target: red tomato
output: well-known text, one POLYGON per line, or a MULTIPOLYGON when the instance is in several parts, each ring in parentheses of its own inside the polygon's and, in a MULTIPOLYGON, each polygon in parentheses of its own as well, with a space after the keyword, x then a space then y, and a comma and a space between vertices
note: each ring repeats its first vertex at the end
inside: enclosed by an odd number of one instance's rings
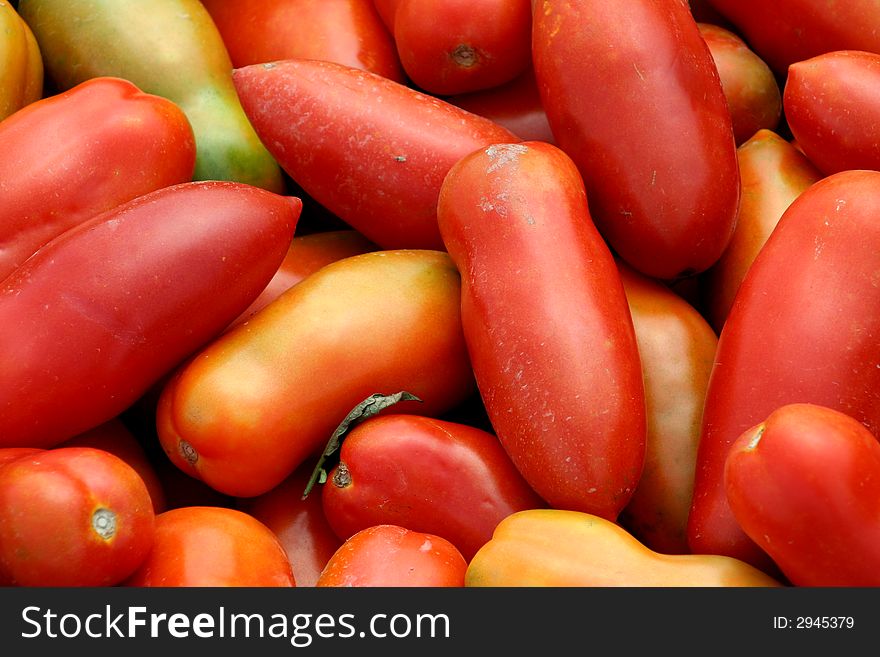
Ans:
POLYGON ((142 479, 134 469, 116 456, 102 450, 84 447, 67 447, 48 450, 7 463, 0 471, 0 569, 9 575, 12 582, 21 586, 112 586, 118 584, 138 568, 150 551, 154 536, 154 513, 149 493, 142 479))
POLYGON ((0 382, 0 446, 51 446, 119 415, 144 393, 147 389, 236 318, 269 282, 288 248, 300 211, 300 199, 282 197, 255 187, 233 182, 189 182, 152 192, 97 216, 64 233, 35 254, 0 284, 0 353, 5 354, 0 382))
POLYGON ((739 34, 750 44, 751 48, 779 74, 784 76, 790 64, 827 52, 850 49, 880 53, 880 4, 875 0, 775 0, 768 2, 761 0, 707 0, 707 2, 732 23, 739 34))
POLYGON ((120 458, 133 468, 142 478, 149 492, 152 501, 154 512, 158 514, 165 510, 166 504, 164 489, 154 467, 140 443, 119 418, 114 418, 102 424, 86 431, 63 442, 59 447, 90 447, 106 451, 120 458))
POLYGON ((740 190, 731 117, 712 55, 685 3, 680 0, 578 1, 545 0, 534 4, 532 48, 535 72, 547 116, 558 146, 573 158, 583 176, 595 225, 618 255, 636 269, 654 278, 671 279, 705 270, 719 258, 733 231, 740 190))
POLYGON ((5 448, 0 448, 0 467, 7 463, 11 462, 25 456, 32 456, 44 451, 42 448, 16 447, 9 447, 5 448))
POLYGON ((37 42, 29 26, 17 13, 12 4, 4 1, 0 6, 0 121, 25 106, 40 99, 43 93, 43 82, 44 72, 42 58, 37 42))
POLYGON ((347 257, 376 250, 378 247, 354 230, 337 230, 309 234, 294 237, 286 255, 275 275, 265 289, 231 326, 244 322, 288 289, 325 265, 347 257))
POLYGON ((782 107, 781 92, 773 73, 765 62, 756 55, 738 35, 717 25, 698 23, 700 33, 709 47, 719 75, 726 100, 730 109, 735 140, 739 146, 761 129, 775 130, 780 120, 782 107))
POLYGON ((222 36, 234 67, 290 59, 311 59, 329 61, 369 71, 402 83, 405 79, 392 37, 370 0, 263 0, 257 3, 250 0, 202 0, 222 36))
POLYGON ((342 542, 330 526, 324 514, 320 495, 312 494, 303 499, 303 494, 312 474, 313 462, 307 461, 284 481, 263 495, 237 500, 237 508, 248 513, 263 523, 276 534, 284 548, 296 577, 298 587, 314 587, 322 571, 342 542))
POLYGON ((179 468, 224 493, 241 497, 260 495, 272 489, 325 444, 336 427, 357 404, 374 392, 393 393, 405 389, 424 402, 406 401, 396 408, 429 415, 441 414, 456 405, 473 391, 473 377, 461 327, 459 274, 446 253, 418 250, 369 252, 331 263, 301 282, 244 323, 208 345, 177 372, 162 391, 157 412, 158 436, 165 451, 179 468))
POLYGON ((449 102, 468 111, 485 117, 508 129, 523 140, 555 143, 542 103, 532 67, 530 65, 526 71, 510 82, 490 89, 457 95, 445 99, 449 102))
POLYGON ((489 120, 379 76, 329 62, 296 60, 238 68, 234 73, 235 84, 252 124, 286 172, 314 199, 384 249, 412 248, 443 249, 436 218, 437 199, 443 178, 457 160, 476 149, 493 143, 518 141, 512 133, 489 120))
POLYGON ((4 182, 0 199, 0 281, 50 239, 102 212, 154 190, 188 181, 192 178, 195 159, 195 144, 192 131, 185 115, 176 104, 163 98, 143 93, 130 82, 116 78, 95 78, 68 91, 34 102, 0 124, 0 179, 4 182))
POLYGON ((296 582, 284 549, 272 531, 253 517, 241 511, 219 507, 182 507, 163 512, 156 517, 154 545, 147 558, 123 584, 134 587, 296 587, 296 582))
POLYGON ((318 579, 317 587, 463 587, 467 563, 455 546, 445 539, 432 534, 414 531, 393 525, 379 525, 362 530, 347 540, 333 555, 318 579))
POLYGON ((765 421, 743 433, 731 446, 724 470, 725 489, 734 517, 747 534, 766 551, 795 586, 880 587, 880 444, 872 433, 856 419, 833 409, 811 404, 788 404, 772 412, 765 421))
POLYGON ((637 339, 645 387, 648 432, 644 470, 632 498, 620 515, 620 523, 649 548, 665 554, 680 554, 690 552, 687 544, 686 529, 693 491, 693 482, 703 403, 717 344, 717 336, 700 313, 692 306, 667 287, 636 272, 623 263, 618 263, 637 339))
POLYGON ((873 136, 880 119, 880 54, 855 51, 836 51, 790 65, 786 81, 784 95, 785 114, 792 134, 805 154, 823 173, 828 174, 851 169, 880 169, 880 142, 873 136))
POLYGON ((471 0, 400 0, 394 12, 392 32, 401 63, 409 78, 419 87, 432 94, 449 95, 491 88, 510 81, 525 70, 531 59, 530 41, 531 19, 530 0, 482 0, 476 3, 471 0))
POLYGON ((490 538, 495 527, 505 516, 520 510, 545 507, 546 503, 532 490, 517 471, 495 436, 479 429, 462 424, 413 415, 385 415, 372 418, 358 425, 346 435, 341 447, 338 465, 330 472, 321 492, 324 512, 330 525, 343 541, 372 525, 393 524, 417 531, 441 535, 455 545, 467 560, 490 538))
POLYGON ((774 568, 768 556, 744 534, 730 509, 723 482, 724 465, 732 443, 746 430, 765 420, 777 407, 790 403, 820 404, 853 416, 876 434, 880 431, 880 341, 880 286, 878 282, 877 254, 880 250, 880 171, 851 171, 834 174, 812 185, 789 206, 751 266, 740 287, 721 334, 705 401, 698 455, 694 499, 689 519, 688 540, 693 552, 729 555, 765 568, 774 568))
POLYGON ((438 217, 442 237, 462 276, 461 320, 477 384, 496 434, 518 470, 541 497, 554 507, 581 510, 614 519, 630 498, 641 475, 645 451, 645 397, 636 338, 624 290, 613 257, 591 221, 583 184, 571 159, 555 146, 539 142, 493 145, 464 157, 450 170, 441 190, 438 217))
POLYGON ((704 276, 706 313, 715 330, 720 332, 727 317, 735 295, 746 273, 785 211, 798 195, 823 176, 808 159, 792 145, 772 131, 761 129, 737 149, 737 154, 742 184, 742 194, 735 231, 730 243, 721 257, 704 276))

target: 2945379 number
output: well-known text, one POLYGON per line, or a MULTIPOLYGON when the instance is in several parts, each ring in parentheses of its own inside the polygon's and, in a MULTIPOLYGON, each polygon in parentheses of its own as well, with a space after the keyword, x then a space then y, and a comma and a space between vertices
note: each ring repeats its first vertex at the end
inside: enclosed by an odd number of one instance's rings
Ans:
POLYGON ((773 629, 853 629, 855 624, 854 617, 850 616, 799 616, 792 618, 781 616, 775 616, 773 619, 773 629))

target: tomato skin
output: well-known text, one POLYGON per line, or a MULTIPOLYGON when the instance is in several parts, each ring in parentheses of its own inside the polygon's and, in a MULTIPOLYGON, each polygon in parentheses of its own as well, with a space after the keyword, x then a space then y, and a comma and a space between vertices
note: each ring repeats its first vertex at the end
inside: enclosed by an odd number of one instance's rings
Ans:
POLYGON ((823 173, 829 174, 852 169, 880 169, 880 144, 871 136, 880 119, 880 90, 880 54, 855 51, 835 51, 792 64, 789 68, 784 91, 785 113, 791 132, 805 154, 823 173))
POLYGON ((42 58, 37 42, 29 26, 18 14, 12 4, 5 2, 0 5, 0 121, 29 104, 42 98, 44 72, 42 58))
POLYGON ((345 229, 308 234, 294 237, 281 265, 267 286, 248 308, 231 326, 242 323, 290 288, 325 265, 343 258, 377 250, 379 248, 356 231, 345 229))
POLYGON ((531 13, 530 0, 483 0, 477 3, 467 0, 401 0, 394 11, 393 36, 402 65, 408 76, 419 88, 436 95, 449 95, 488 89, 508 82, 524 71, 529 64, 531 52, 530 47, 531 13))
POLYGON ((784 212, 799 194, 823 177, 813 164, 796 148, 773 131, 761 129, 737 149, 737 155, 742 184, 742 193, 735 232, 727 248, 718 261, 705 274, 705 300, 707 317, 715 330, 721 332, 736 293, 749 268, 784 212))
POLYGON ((118 457, 102 450, 84 447, 59 447, 15 460, 0 468, 0 570, 9 574, 13 583, 19 586, 113 586, 124 580, 140 565, 150 551, 154 536, 154 513, 148 490, 137 472, 118 457))
POLYGON ((547 505, 529 486, 517 471, 495 436, 479 429, 462 424, 420 416, 391 414, 374 417, 358 425, 345 436, 340 453, 340 463, 330 472, 321 492, 323 508, 329 524, 344 541, 359 531, 374 525, 391 524, 441 536, 453 543, 467 560, 490 538, 495 526, 510 513, 529 508, 541 508, 547 505))
POLYGON ((541 141, 556 144, 544 110, 533 69, 530 65, 527 70, 508 83, 489 89, 456 95, 446 98, 447 101, 470 112, 485 117, 506 128, 525 141, 541 141))
POLYGON ((166 508, 165 491, 152 463, 149 459, 145 450, 137 439, 119 418, 112 418, 106 422, 73 437, 61 443, 58 447, 90 447, 103 450, 112 454, 123 460, 135 470, 142 478, 149 492, 155 514, 161 513, 166 508))
POLYGON ((492 538, 469 563, 465 579, 466 587, 532 587, 537 586, 568 587, 779 587, 779 582, 749 565, 728 557, 692 554, 666 555, 647 548, 617 524, 594 515, 569 510, 541 509, 518 512, 504 519, 497 527, 492 538))
POLYGON ((49 447, 119 415, 168 372, 214 336, 247 307, 271 279, 290 243, 301 205, 299 199, 282 197, 252 186, 230 182, 189 182, 151 192, 99 215, 60 235, 31 257, 0 284, 0 350, 4 355, 4 376, 0 378, 0 446, 49 447))
POLYGON ((281 171, 255 133, 242 109, 231 80, 232 65, 221 36, 204 6, 197 0, 152 0, 146 13, 140 0, 85 0, 73 4, 66 0, 21 0, 18 11, 33 31, 41 50, 47 75, 62 91, 93 77, 110 76, 128 79, 145 92, 165 97, 179 105, 187 116, 194 132, 197 148, 194 180, 230 180, 249 184, 279 193, 284 189, 281 171))
POLYGON ((288 59, 313 59, 331 61, 355 68, 363 69, 402 83, 405 79, 392 37, 371 1, 355 0, 270 0, 266 2, 253 2, 249 0, 201 0, 222 36, 234 68, 238 68, 249 65, 288 59))
POLYGON ((375 392, 389 394, 406 389, 424 402, 403 401, 394 408, 433 416, 452 408, 474 390, 473 378, 461 328, 459 275, 446 252, 402 250, 369 252, 331 263, 301 282, 243 324, 211 343, 175 374, 161 393, 157 413, 158 435, 165 452, 178 467, 223 493, 241 497, 259 496, 277 485, 308 457, 323 448, 336 427, 356 404, 375 392))
POLYGON ((447 249, 462 275, 461 318, 476 381, 496 435, 525 479, 550 506, 586 511, 614 519, 630 498, 643 469, 646 428, 644 389, 635 334, 623 287, 611 253, 592 223, 582 181, 571 159, 555 146, 539 142, 494 145, 465 156, 450 171, 442 186, 437 218, 447 249))
POLYGON ((757 0, 707 0, 709 4, 732 23, 736 30, 759 56, 767 62, 776 73, 784 76, 789 65, 826 52, 849 49, 880 53, 880 5, 874 0, 848 0, 842 3, 834 0, 778 0, 768 3, 757 0))
POLYGON ((222 507, 204 507, 194 506, 168 510, 156 516, 154 545, 148 556, 123 585, 131 587, 296 587, 296 581, 285 552, 278 539, 268 527, 244 512, 222 507))
POLYGON ((687 542, 686 530, 693 490, 693 482, 703 403, 717 344, 717 335, 697 310, 665 285, 639 274, 623 263, 618 263, 636 334, 644 379, 648 425, 645 464, 638 486, 620 517, 620 523, 645 545, 656 551, 667 554, 690 552, 687 542))
POLYGON ((264 524, 275 533, 284 548, 296 577, 297 587, 314 587, 322 571, 342 542, 332 529, 325 516, 320 497, 315 491, 302 500, 303 495, 312 473, 314 463, 307 461, 282 482, 266 493, 255 497, 236 499, 236 508, 251 515, 264 524))
POLYGON ((718 71, 724 93, 731 112, 733 130, 736 144, 740 145, 750 138, 760 129, 775 130, 780 121, 782 108, 782 95, 774 74, 766 63, 736 34, 722 27, 712 24, 698 23, 699 30, 709 48, 718 71))
POLYGON ((134 84, 120 78, 94 78, 62 93, 34 102, 0 124, 0 141, 5 145, 0 154, 0 177, 5 183, 0 199, 0 240, 5 245, 0 252, 0 281, 4 278, 46 242, 68 229, 98 214, 146 193, 191 180, 195 161, 195 143, 191 128, 182 110, 169 100, 141 92, 134 84), (53 194, 44 193, 49 185, 53 194))
POLYGON ((437 227, 436 206, 442 179, 457 159, 476 149, 497 142, 518 140, 512 133, 491 121, 387 79, 330 62, 297 60, 277 62, 269 66, 255 65, 236 69, 233 75, 244 108, 257 131, 287 173, 314 199, 383 249, 412 248, 442 250, 443 246, 437 227))
POLYGON ((721 334, 706 396, 695 480, 695 493, 688 526, 688 540, 693 552, 725 554, 771 569, 770 558, 744 534, 732 514, 723 485, 724 464, 732 443, 746 430, 765 420, 778 406, 796 402, 823 405, 853 416, 876 434, 880 429, 880 409, 877 392, 880 387, 880 348, 874 336, 880 334, 880 291, 876 284, 876 255, 880 247, 880 233, 876 219, 880 210, 880 171, 846 171, 824 178, 803 192, 787 209, 743 280, 721 334))
POLYGON ((849 415, 820 405, 795 403, 782 406, 771 413, 765 421, 743 433, 732 445, 725 463, 724 483, 730 505, 737 520, 747 534, 770 555, 794 586, 880 586, 880 443, 864 425, 849 415))
POLYGON ((731 117, 714 61, 686 4, 680 0, 632 0, 628 2, 533 0, 533 63, 546 114, 558 146, 573 158, 583 176, 595 225, 618 255, 638 271, 661 280, 704 271, 717 260, 732 235, 740 190, 731 117))
POLYGON ((386 524, 363 529, 344 542, 327 564, 316 583, 316 587, 462 587, 467 566, 467 562, 453 544, 439 536, 386 524))

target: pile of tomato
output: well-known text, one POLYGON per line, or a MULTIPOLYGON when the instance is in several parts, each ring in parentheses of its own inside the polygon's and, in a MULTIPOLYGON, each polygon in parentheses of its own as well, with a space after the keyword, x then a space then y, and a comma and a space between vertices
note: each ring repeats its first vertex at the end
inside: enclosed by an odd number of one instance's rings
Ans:
POLYGON ((758 0, 264 0, 0 0, 0 586, 880 586, 880 76, 880 5, 876 1, 758 0))

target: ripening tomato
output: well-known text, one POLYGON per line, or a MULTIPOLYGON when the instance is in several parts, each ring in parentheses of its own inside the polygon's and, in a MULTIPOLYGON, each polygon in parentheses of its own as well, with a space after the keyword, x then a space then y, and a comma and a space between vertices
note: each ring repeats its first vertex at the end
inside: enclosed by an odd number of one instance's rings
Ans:
POLYGON ((647 548, 617 524, 591 514, 557 509, 539 509, 518 512, 504 519, 497 527, 492 538, 469 563, 465 579, 466 587, 520 587, 539 586, 562 587, 778 587, 779 582, 748 564, 729 557, 695 554, 665 555, 647 548))
POLYGON ((541 142, 499 144, 473 152, 454 165, 443 183, 437 217, 444 243, 462 275, 461 319, 476 382, 496 434, 522 476, 550 506, 580 510, 615 519, 632 495, 643 469, 646 429, 644 388, 635 333, 623 286, 613 256, 592 223, 581 177, 571 159, 557 147, 541 142))
POLYGON ((316 587, 463 587, 467 563, 455 546, 444 538, 428 533, 420 532, 393 525, 377 525, 362 530, 344 542, 331 558, 318 579, 316 587))
POLYGON ((296 581, 284 549, 278 539, 270 529, 253 517, 241 511, 222 507, 182 507, 166 511, 156 516, 154 544, 148 556, 123 584, 134 587, 296 587, 296 581))
POLYGON ((44 72, 42 58, 38 44, 29 26, 17 13, 13 5, 3 1, 0 5, 0 121, 25 106, 40 99, 43 94, 43 80, 44 72))
POLYGON ((577 1, 547 0, 533 3, 533 63, 543 104, 557 145, 575 161, 583 177, 595 225, 617 254, 637 270, 654 278, 671 279, 703 271, 718 259, 732 235, 740 191, 731 116, 713 57, 685 3, 681 0, 577 1))
POLYGON ((834 51, 792 64, 788 70, 783 98, 786 118, 792 134, 810 161, 825 174, 854 169, 880 169, 880 143, 875 136, 876 128, 880 121, 880 54, 857 51, 834 51))
POLYGON ((123 460, 103 450, 86 447, 59 447, 16 459, 0 469, 0 571, 7 573, 14 584, 21 586, 112 586, 120 583, 141 565, 153 545, 155 519, 150 495, 140 475, 123 460))
POLYGON ((339 462, 330 473, 320 492, 325 516, 336 534, 343 540, 368 527, 383 524, 393 524, 412 530, 441 535, 455 545, 467 560, 490 538, 496 525, 506 516, 523 509, 546 507, 545 503, 522 478, 494 435, 463 424, 414 415, 389 414, 372 418, 360 423, 346 435, 340 449, 339 462))
POLYGON ((863 424, 847 414, 820 405, 795 403, 781 406, 758 425, 744 432, 731 446, 724 468, 724 485, 733 514, 744 531, 769 554, 792 584, 799 586, 880 586, 880 442, 863 424))
POLYGON ((459 274, 446 252, 419 250, 367 252, 331 263, 296 285, 248 320, 211 343, 178 370, 161 392, 157 414, 158 436, 165 451, 179 468, 222 492, 240 497, 258 496, 273 488, 326 443, 336 427, 356 405, 372 393, 410 392, 423 402, 403 401, 398 408, 434 416, 453 407, 473 392, 473 377, 461 327, 459 274))
POLYGON ((880 171, 846 171, 823 178, 801 193, 787 209, 749 269, 737 293, 720 337, 705 401, 698 452, 694 498, 688 524, 688 542, 694 552, 730 555, 763 568, 776 569, 770 557, 744 533, 731 511, 723 481, 724 465, 732 443, 746 430, 765 420, 773 410, 787 403, 812 403, 852 415, 876 435, 880 434, 880 340, 880 282, 876 257, 880 250, 880 171))
POLYGON ((202 0, 218 29, 228 50, 233 67, 238 68, 248 65, 290 59, 309 59, 330 61, 365 70, 402 83, 405 79, 392 37, 370 0, 237 0, 202 0))

